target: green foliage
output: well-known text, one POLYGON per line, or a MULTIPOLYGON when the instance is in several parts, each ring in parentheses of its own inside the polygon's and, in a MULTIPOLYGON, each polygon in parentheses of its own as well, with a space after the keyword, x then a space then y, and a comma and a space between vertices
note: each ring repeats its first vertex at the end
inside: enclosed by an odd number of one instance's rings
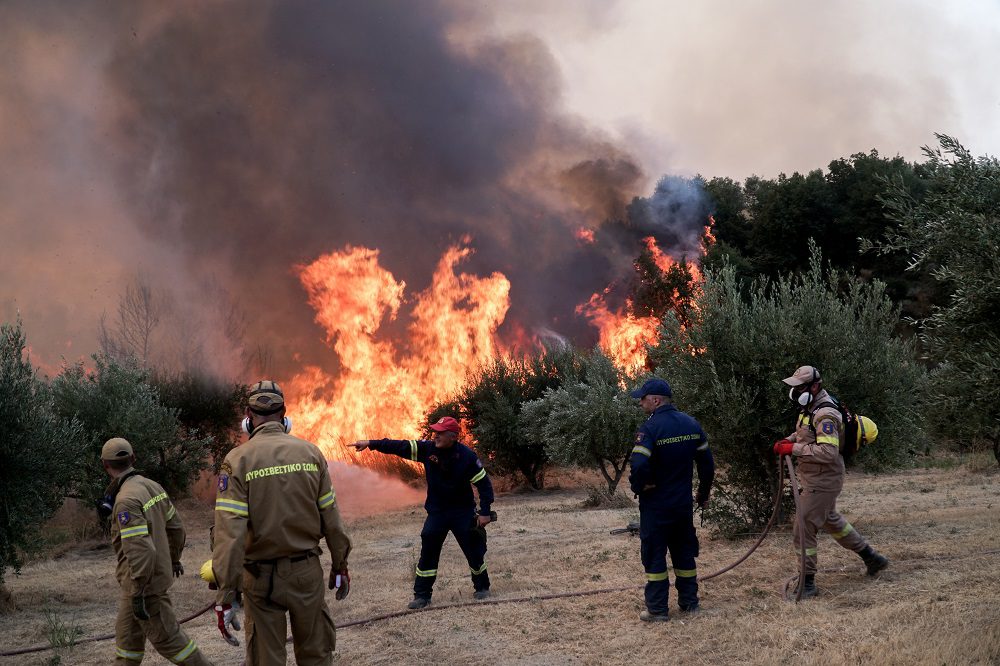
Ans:
POLYGON ((580 380, 564 382, 561 387, 547 389, 542 398, 525 403, 521 409, 520 428, 530 440, 545 442, 545 449, 551 460, 558 463, 599 469, 607 483, 607 496, 612 498, 627 466, 636 430, 645 418, 640 407, 622 388, 631 383, 602 351, 598 349, 579 357, 585 374, 580 380))
POLYGON ((128 362, 122 363, 100 356, 94 356, 96 369, 88 374, 81 364, 66 367, 53 382, 56 410, 65 418, 76 417, 84 427, 83 444, 74 457, 77 470, 74 490, 84 499, 100 497, 109 482, 100 462, 100 451, 104 442, 113 437, 124 437, 133 445, 137 459, 136 468, 159 483, 175 497, 183 494, 206 466, 212 440, 184 429, 178 418, 178 411, 163 404, 156 389, 150 383, 148 371, 128 362))
POLYGON ((457 415, 469 428, 480 456, 489 462, 492 471, 499 474, 521 474, 531 487, 538 489, 544 486, 544 472, 549 460, 543 441, 531 438, 524 432, 519 420, 522 404, 541 397, 546 389, 559 387, 565 379, 581 376, 582 371, 573 352, 566 348, 552 348, 529 358, 499 358, 475 374, 460 394, 453 401, 436 407, 430 417, 448 414, 457 415))
POLYGON ((62 504, 64 489, 75 468, 74 449, 82 434, 81 425, 74 420, 57 416, 53 408, 52 396, 46 385, 38 380, 25 352, 25 337, 19 319, 16 324, 0 326, 0 384, 3 388, 3 398, 0 402, 0 585, 8 568, 18 572, 22 563, 22 553, 32 553, 41 542, 40 528, 62 504))
POLYGON ((918 200, 899 182, 885 200, 897 225, 880 242, 872 244, 880 254, 904 253, 911 258, 910 271, 929 270, 948 298, 921 322, 921 339, 930 360, 937 363, 930 386, 932 418, 940 436, 954 441, 987 440, 1000 461, 1000 418, 996 406, 1000 398, 1000 334, 996 323, 1000 320, 1000 161, 993 157, 976 158, 954 138, 938 134, 940 148, 924 148, 929 160, 924 166, 929 176, 928 193, 918 200))
POLYGON ((186 371, 175 374, 155 373, 152 378, 152 384, 157 389, 162 405, 177 411, 177 417, 182 427, 209 439, 209 451, 213 465, 213 470, 216 475, 226 455, 239 441, 241 430, 240 426, 250 387, 243 384, 224 382, 206 375, 186 371))
POLYGON ((857 411, 877 421, 880 439, 857 456, 860 463, 875 470, 902 463, 912 450, 925 446, 918 397, 924 385, 925 373, 913 360, 913 344, 893 336, 898 314, 879 282, 867 283, 831 272, 825 276, 816 245, 802 275, 742 284, 731 266, 708 272, 691 325, 683 328, 674 316, 665 319, 659 344, 650 353, 658 375, 669 379, 682 408, 700 421, 708 434, 718 461, 723 468, 713 510, 752 525, 761 525, 770 514, 777 471, 771 443, 792 432, 796 411, 781 380, 802 363, 820 367, 827 390, 857 411))
POLYGON ((762 276, 773 278, 806 264, 809 254, 808 245, 810 238, 815 240, 832 266, 852 272, 864 271, 888 283, 890 296, 911 312, 920 312, 920 301, 934 296, 926 277, 920 272, 905 274, 906 253, 893 252, 877 259, 863 253, 860 238, 878 239, 892 226, 882 199, 896 187, 915 201, 921 200, 927 188, 925 168, 921 165, 911 164, 899 157, 883 158, 874 150, 829 162, 827 173, 817 169, 806 174, 779 175, 776 179, 749 177, 742 185, 728 178, 714 178, 706 183, 705 190, 714 203, 714 231, 717 241, 709 250, 703 262, 704 268, 719 269, 727 261, 736 269, 738 277, 749 280, 762 276))

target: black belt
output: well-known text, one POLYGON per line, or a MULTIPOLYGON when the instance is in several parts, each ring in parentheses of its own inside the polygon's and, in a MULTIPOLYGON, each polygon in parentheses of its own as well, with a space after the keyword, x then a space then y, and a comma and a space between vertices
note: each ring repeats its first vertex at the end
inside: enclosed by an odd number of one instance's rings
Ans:
POLYGON ((307 551, 299 555, 277 558, 266 560, 258 560, 245 563, 244 567, 254 578, 258 578, 260 575, 259 565, 264 564, 272 566, 271 567, 266 598, 269 602, 273 591, 274 581, 274 574, 277 562, 287 558, 292 563, 297 563, 306 560, 311 557, 319 557, 316 553, 311 551, 307 551))

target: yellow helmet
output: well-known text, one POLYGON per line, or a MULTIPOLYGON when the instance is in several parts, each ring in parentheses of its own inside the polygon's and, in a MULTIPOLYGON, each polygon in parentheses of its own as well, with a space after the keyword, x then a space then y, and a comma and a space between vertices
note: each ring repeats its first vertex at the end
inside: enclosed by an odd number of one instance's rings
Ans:
POLYGON ((878 429, 876 423, 868 417, 859 415, 858 420, 857 443, 859 448, 865 444, 871 443, 878 437, 878 429))
POLYGON ((216 580, 212 564, 212 558, 203 563, 200 569, 200 577, 205 581, 211 584, 215 584, 216 580))

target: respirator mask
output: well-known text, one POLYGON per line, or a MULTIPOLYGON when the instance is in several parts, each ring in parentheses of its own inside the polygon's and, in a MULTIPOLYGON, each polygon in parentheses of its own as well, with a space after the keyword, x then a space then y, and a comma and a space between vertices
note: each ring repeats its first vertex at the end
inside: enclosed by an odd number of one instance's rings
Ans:
POLYGON ((795 387, 790 388, 789 395, 789 399, 799 405, 805 407, 813 400, 813 396, 809 389, 812 385, 812 384, 795 387))
MULTIPOLYGON (((242 430, 248 435, 252 433, 251 423, 249 417, 245 417, 242 421, 241 426, 242 430)), ((283 417, 282 424, 285 433, 290 433, 292 429, 292 423, 291 419, 287 417, 283 417)))

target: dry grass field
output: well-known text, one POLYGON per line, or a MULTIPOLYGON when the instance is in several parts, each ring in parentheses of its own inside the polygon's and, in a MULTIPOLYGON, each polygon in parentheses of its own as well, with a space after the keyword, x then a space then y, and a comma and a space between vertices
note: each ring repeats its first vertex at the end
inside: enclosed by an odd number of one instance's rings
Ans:
MULTIPOLYGON (((496 505, 502 519, 491 527, 487 560, 496 597, 503 600, 557 592, 628 586, 634 589, 591 596, 434 610, 338 631, 337 664, 628 664, 645 663, 730 664, 1000 664, 1000 552, 1000 525, 1000 475, 986 457, 972 457, 935 467, 882 476, 850 475, 839 505, 851 522, 893 561, 879 579, 867 579, 860 560, 823 535, 820 544, 819 598, 797 605, 783 600, 779 591, 797 564, 788 529, 779 530, 742 566, 701 586, 703 613, 689 619, 673 611, 670 623, 653 625, 638 622, 643 578, 637 538, 607 534, 636 516, 638 509, 583 509, 586 492, 579 477, 562 477, 559 489, 533 494, 501 494, 496 505)), ((55 558, 34 563, 8 582, 21 609, 0 619, 0 651, 50 642, 79 626, 85 636, 112 631, 117 593, 111 550, 83 542, 58 550, 55 558)), ((351 558, 353 586, 349 599, 329 602, 338 624, 401 609, 409 602, 424 510, 415 507, 347 521, 356 546, 351 558)), ((185 577, 172 588, 179 616, 189 613, 211 600, 195 571, 208 554, 207 533, 212 509, 194 500, 179 504, 189 532, 185 577)), ((451 538, 445 545, 433 607, 472 600, 467 567, 451 538)), ((0 660, 4 664, 109 664, 114 643, 106 641, 0 660)), ((185 625, 204 653, 218 664, 239 664, 243 654, 220 639, 208 614, 185 625)), ((700 572, 712 572, 738 557, 751 542, 714 538, 707 527, 701 531, 700 572)), ((144 663, 168 663, 150 650, 144 663)))

